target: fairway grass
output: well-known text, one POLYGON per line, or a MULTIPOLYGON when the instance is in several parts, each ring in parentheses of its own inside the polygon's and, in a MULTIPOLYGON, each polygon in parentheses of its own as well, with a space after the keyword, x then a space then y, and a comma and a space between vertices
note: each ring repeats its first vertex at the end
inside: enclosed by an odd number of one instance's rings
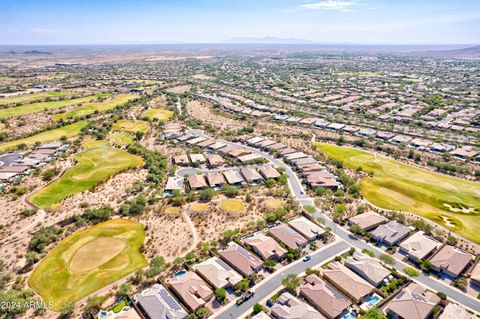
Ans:
POLYGON ((82 128, 86 126, 88 122, 82 121, 83 122, 78 122, 58 128, 50 130, 25 138, 11 141, 0 144, 0 151, 16 148, 15 147, 20 144, 25 144, 28 146, 34 145, 36 142, 43 143, 54 141, 58 141, 63 136, 70 138, 75 136, 79 134, 82 128))
POLYGON ((52 249, 34 270, 28 280, 29 286, 37 292, 47 304, 51 301, 53 310, 58 311, 65 302, 77 301, 147 265, 147 261, 140 251, 145 238, 144 227, 141 223, 123 219, 114 219, 77 232, 63 240, 52 249))
POLYGON ((134 143, 134 139, 130 134, 122 132, 112 132, 114 133, 110 133, 107 135, 107 139, 111 141, 114 145, 120 146, 124 146, 129 145, 134 143))
POLYGON ((405 211, 425 217, 462 236, 475 242, 480 242, 480 184, 428 171, 410 166, 386 157, 355 149, 328 144, 317 144, 317 147, 328 156, 344 163, 346 167, 353 169, 361 168, 374 176, 361 179, 359 183, 362 192, 365 198, 374 205, 385 209, 405 211))
POLYGON ((83 149, 86 150, 95 148, 106 147, 110 147, 110 143, 108 141, 104 140, 98 140, 90 138, 88 138, 83 140, 82 145, 83 149))
POLYGON ((143 133, 147 133, 149 130, 149 123, 145 121, 139 121, 141 120, 136 121, 130 120, 118 120, 117 122, 113 124, 112 129, 114 131, 123 131, 133 133, 135 133, 139 131, 143 133))
POLYGON ((95 100, 96 98, 109 96, 109 94, 100 94, 98 95, 93 95, 85 97, 66 100, 53 101, 47 102, 42 102, 27 104, 20 106, 16 107, 2 108, 0 110, 0 120, 9 118, 22 116, 35 113, 41 112, 45 110, 57 109, 73 105, 80 104, 95 100))
POLYGON ((158 108, 152 108, 148 110, 147 110, 143 115, 152 121, 156 119, 161 122, 166 122, 170 120, 170 118, 172 118, 174 114, 174 112, 166 109, 158 108))
POLYGON ((121 94, 102 102, 91 103, 80 107, 70 112, 53 115, 52 119, 56 121, 62 119, 80 117, 92 114, 96 112, 104 112, 115 108, 116 106, 124 104, 133 99, 139 97, 131 94, 121 94))
POLYGON ((73 167, 67 170, 61 177, 45 187, 33 193, 29 197, 29 201, 35 205, 42 208, 46 208, 51 206, 74 194, 93 189, 96 186, 110 177, 127 169, 137 167, 143 165, 143 160, 139 157, 122 150, 111 148, 96 148, 77 154, 72 158, 78 163, 73 167))
POLYGON ((30 102, 43 100, 47 98, 56 98, 78 94, 78 92, 38 92, 40 93, 25 94, 12 96, 8 97, 0 98, 0 105, 7 105, 19 103, 26 103, 30 102))
POLYGON ((221 208, 225 211, 231 213, 243 212, 245 211, 245 207, 243 201, 239 199, 223 199, 220 204, 221 208))

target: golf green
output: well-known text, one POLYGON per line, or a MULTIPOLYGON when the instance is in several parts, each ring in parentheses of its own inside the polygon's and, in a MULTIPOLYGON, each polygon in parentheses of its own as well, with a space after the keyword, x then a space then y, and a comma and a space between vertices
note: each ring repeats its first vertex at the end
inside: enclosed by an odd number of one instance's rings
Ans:
POLYGON ((47 303, 52 302, 52 310, 59 311, 65 302, 74 302, 86 297, 100 289, 147 265, 147 261, 140 251, 144 241, 145 236, 143 224, 123 219, 113 219, 77 232, 63 240, 52 249, 34 270, 29 278, 28 283, 43 299, 47 303))
POLYGON ((45 187, 33 193, 29 197, 29 201, 35 205, 42 208, 46 208, 51 206, 74 194, 92 189, 100 183, 106 180, 111 176, 128 169, 143 165, 143 160, 139 157, 122 150, 107 147, 105 148, 96 148, 85 151, 74 156, 73 159, 77 162, 75 166, 67 170, 61 177, 45 187))
POLYGON ((118 120, 117 122, 113 124, 112 129, 114 131, 123 131, 127 132, 134 133, 138 132, 147 133, 149 129, 149 124, 147 121, 135 120, 137 121, 129 120, 118 120))
POLYGON ((453 231, 466 238, 476 242, 480 242, 480 184, 432 172, 414 167, 386 157, 351 148, 318 143, 317 147, 328 156, 344 163, 346 167, 353 169, 360 167, 366 172, 371 173, 373 177, 363 178, 359 183, 361 190, 366 200, 379 207, 387 209, 405 211, 425 217, 453 231))

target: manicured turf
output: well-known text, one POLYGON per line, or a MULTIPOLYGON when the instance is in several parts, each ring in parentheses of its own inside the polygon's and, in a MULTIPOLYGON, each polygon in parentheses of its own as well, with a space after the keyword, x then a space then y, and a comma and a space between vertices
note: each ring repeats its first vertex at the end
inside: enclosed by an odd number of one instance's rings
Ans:
POLYGON ((54 115, 51 117, 55 120, 70 118, 85 116, 91 114, 95 113, 96 111, 100 112, 104 112, 114 108, 119 105, 121 105, 139 96, 129 94, 122 94, 106 100, 102 102, 94 103, 87 104, 76 109, 70 112, 54 115))
POLYGON ((83 149, 87 150, 90 149, 102 147, 110 147, 110 143, 108 141, 104 140, 98 140, 90 138, 88 138, 83 140, 82 145, 83 149))
POLYGON ((192 203, 190 206, 190 210, 194 212, 200 212, 204 211, 208 209, 209 205, 208 203, 192 203))
POLYGON ((85 97, 80 98, 63 100, 57 101, 46 102, 42 102, 27 104, 21 106, 15 107, 4 108, 0 109, 0 119, 5 119, 13 117, 17 117, 30 114, 41 112, 45 110, 55 109, 62 108, 68 106, 85 103, 94 100, 99 97, 105 97, 110 94, 100 94, 98 95, 93 95, 85 97))
POLYGON ((223 199, 221 202, 221 208, 227 212, 241 212, 245 211, 245 207, 243 201, 239 199, 223 199))
POLYGON ((130 134, 122 132, 114 132, 108 134, 106 138, 113 142, 112 143, 118 146, 122 146, 129 145, 134 143, 134 139, 133 138, 130 134))
POLYGON ((327 144, 317 144, 318 148, 327 155, 334 159, 342 161, 346 167, 354 169, 362 167, 364 171, 371 173, 374 177, 361 179, 359 183, 364 197, 374 205, 388 209, 405 211, 423 216, 475 242, 480 242, 480 202, 479 198, 480 190, 480 184, 443 175, 416 168, 382 156, 354 149, 327 144))
POLYGON ((112 126, 112 130, 117 131, 124 131, 128 132, 135 133, 139 131, 143 133, 147 133, 149 129, 149 125, 148 122, 144 121, 121 120, 120 120, 119 120, 112 126))
POLYGON ((72 158, 78 162, 75 166, 69 169, 59 178, 44 188, 37 191, 30 195, 29 200, 38 207, 46 208, 74 194, 89 190, 93 188, 113 175, 130 168, 137 167, 143 164, 143 160, 140 157, 132 155, 126 151, 112 148, 96 148, 77 154, 72 158))
POLYGON ((151 108, 144 113, 144 117, 145 116, 150 120, 158 119, 161 122, 167 122, 172 117, 174 113, 172 111, 164 109, 158 108, 151 108))
POLYGON ((165 208, 164 212, 167 214, 172 215, 176 215, 180 213, 180 209, 177 207, 168 207, 166 208, 165 208))
POLYGON ((139 269, 147 265, 145 257, 141 254, 140 249, 143 244, 145 236, 143 224, 123 219, 114 219, 77 232, 63 240, 51 250, 35 269, 29 278, 28 283, 47 303, 52 302, 53 310, 58 311, 66 301, 77 301, 139 269))
POLYGON ((70 96, 76 94, 75 92, 37 92, 39 93, 25 94, 19 95, 2 98, 0 98, 0 105, 6 105, 20 103, 24 103, 43 100, 47 98, 56 98, 64 96, 70 96))
POLYGON ((265 201, 265 206, 269 209, 277 209, 282 207, 283 206, 283 202, 281 200, 275 199, 270 199, 265 201))
POLYGON ((61 137, 64 136, 68 138, 78 135, 83 127, 87 125, 87 122, 83 121, 81 122, 77 122, 73 124, 54 129, 47 131, 25 138, 11 141, 0 144, 0 150, 12 149, 13 148, 20 144, 25 144, 28 146, 34 145, 36 142, 43 143, 60 140, 61 137))

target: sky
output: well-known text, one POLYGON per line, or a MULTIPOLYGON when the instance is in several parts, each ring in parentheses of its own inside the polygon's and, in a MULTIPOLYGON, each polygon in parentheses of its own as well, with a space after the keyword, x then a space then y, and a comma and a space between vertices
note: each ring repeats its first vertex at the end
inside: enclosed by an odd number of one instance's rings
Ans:
POLYGON ((320 43, 391 44, 480 44, 480 0, 192 0, 0 0, 0 44, 108 44, 131 43, 218 43, 233 38, 252 38, 271 37, 304 39, 320 43))

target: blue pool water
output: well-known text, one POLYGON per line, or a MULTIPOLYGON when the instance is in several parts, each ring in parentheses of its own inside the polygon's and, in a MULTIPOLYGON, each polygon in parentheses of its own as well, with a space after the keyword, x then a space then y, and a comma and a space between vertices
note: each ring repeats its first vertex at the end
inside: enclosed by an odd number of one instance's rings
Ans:
POLYGON ((356 319, 356 316, 352 313, 349 313, 345 314, 345 315, 340 318, 342 319, 356 319))
POLYGON ((369 308, 373 307, 375 305, 380 301, 380 297, 378 295, 374 295, 372 296, 365 302, 368 307, 369 308))
POLYGON ((175 277, 180 277, 186 274, 186 271, 182 271, 184 270, 177 272, 175 275, 175 277))

